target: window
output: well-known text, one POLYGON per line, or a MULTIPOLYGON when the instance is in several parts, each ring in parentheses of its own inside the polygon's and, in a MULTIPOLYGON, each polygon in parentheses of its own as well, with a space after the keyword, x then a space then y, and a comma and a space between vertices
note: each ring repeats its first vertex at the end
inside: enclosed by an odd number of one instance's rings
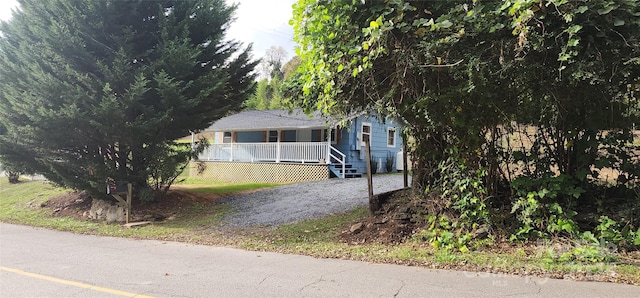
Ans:
POLYGON ((278 140, 278 131, 268 131, 268 137, 267 142, 277 142, 278 140))
POLYGON ((367 123, 363 123, 362 126, 362 143, 365 144, 365 142, 370 142, 371 140, 371 124, 367 123))
POLYGON ((322 140, 322 130, 316 129, 315 129, 311 131, 311 141, 314 142, 321 142, 322 140))
POLYGON ((396 129, 395 127, 391 127, 387 129, 387 146, 390 147, 396 147, 396 129))
POLYGON ((341 137, 341 130, 340 126, 336 126, 331 129, 330 132, 330 134, 328 130, 324 130, 324 139, 326 142, 328 137, 329 139, 328 141, 332 142, 330 143, 332 144, 338 144, 341 137))
POLYGON ((232 143, 232 132, 224 132, 223 135, 223 143, 232 143))
POLYGON ((298 138, 298 132, 295 130, 283 130, 285 131, 281 131, 280 138, 280 142, 296 142, 298 138))

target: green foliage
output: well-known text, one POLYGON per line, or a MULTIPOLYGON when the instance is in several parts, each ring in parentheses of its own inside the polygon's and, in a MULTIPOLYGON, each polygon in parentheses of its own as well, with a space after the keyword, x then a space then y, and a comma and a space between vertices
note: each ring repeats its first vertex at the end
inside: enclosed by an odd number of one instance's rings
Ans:
POLYGON ((283 60, 286 54, 282 47, 271 47, 267 52, 264 57, 261 64, 263 74, 263 78, 258 83, 255 93, 247 99, 244 103, 245 108, 251 110, 267 110, 282 109, 288 107, 289 100, 283 95, 283 79, 289 77, 295 70, 300 63, 300 58, 295 56, 283 66, 283 60))
POLYGON ((449 151, 450 156, 439 165, 439 170, 438 177, 426 191, 435 194, 439 194, 440 199, 439 204, 444 204, 441 210, 431 210, 431 212, 436 214, 450 210, 456 210, 462 228, 475 228, 480 225, 490 224, 488 207, 486 203, 489 198, 483 183, 483 179, 487 173, 483 168, 475 171, 470 169, 462 162, 457 159, 455 150, 449 151))
POLYGON ((0 120, 0 137, 7 140, 4 150, 0 150, 0 172, 4 172, 8 179, 8 182, 12 184, 18 183, 21 175, 30 174, 34 174, 34 171, 30 169, 28 162, 26 162, 28 156, 20 156, 24 153, 21 152, 19 147, 20 141, 20 136, 15 133, 10 133, 0 120), (6 158, 11 155, 18 156, 21 158, 12 159, 6 158), (12 152, 9 154, 1 152, 12 152))
POLYGON ((573 219, 577 213, 571 209, 575 204, 575 200, 585 191, 579 187, 576 187, 569 177, 564 175, 553 177, 548 177, 537 180, 532 180, 524 177, 518 178, 513 181, 512 186, 516 191, 516 197, 512 206, 511 213, 515 214, 518 222, 518 226, 515 233, 511 236, 511 240, 543 237, 549 235, 575 235, 579 232, 579 228, 573 219))
POLYGON ((456 158, 456 150, 450 150, 448 159, 444 161, 438 166, 439 170, 438 178, 427 189, 427 199, 435 203, 426 205, 430 206, 428 219, 429 229, 420 233, 421 238, 429 242, 436 248, 456 249, 466 253, 470 248, 470 243, 473 238, 473 232, 481 228, 488 232, 491 223, 489 210, 486 202, 490 199, 482 181, 487 172, 483 169, 472 171, 456 158), (454 216, 446 216, 447 212, 454 216), (439 217, 433 214, 441 214, 439 217))
POLYGON ((619 223, 611 219, 607 216, 601 216, 598 221, 599 223, 595 228, 595 234, 605 245, 614 245, 618 247, 629 248, 640 247, 640 228, 638 228, 634 231, 634 227, 628 224, 621 228, 619 223))
POLYGON ((395 159, 396 157, 394 153, 390 152, 389 152, 386 157, 385 164, 385 168, 387 173, 390 173, 394 171, 394 165, 395 159))
POLYGON ((597 244, 577 244, 579 245, 563 246, 559 249, 549 248, 544 250, 542 258, 544 262, 549 264, 558 263, 566 263, 571 262, 590 263, 613 262, 618 261, 618 256, 597 244))
POLYGON ((473 234, 458 227, 457 221, 451 221, 447 216, 443 215, 438 217, 434 216, 428 216, 429 229, 423 230, 418 234, 414 235, 414 239, 429 242, 435 249, 456 250, 464 253, 470 251, 469 244, 473 238, 473 234))
POLYGON ((375 156, 371 156, 370 163, 370 167, 372 174, 376 174, 378 169, 378 158, 375 156))
POLYGON ((577 235, 580 231, 575 219, 578 205, 587 209, 598 198, 610 203, 607 193, 614 188, 623 188, 626 202, 633 202, 632 190, 639 186, 640 153, 633 143, 631 127, 639 122, 638 85, 640 76, 640 2, 598 0, 583 2, 558 0, 546 1, 412 1, 300 0, 294 7, 293 25, 301 63, 297 73, 286 82, 287 94, 298 94, 292 100, 307 110, 342 115, 364 110, 376 110, 383 115, 406 120, 407 135, 415 142, 410 155, 415 159, 412 184, 417 193, 424 193, 424 207, 433 215, 449 214, 485 218, 510 209, 515 220, 516 239, 557 235, 577 235), (461 174, 453 176, 442 168, 452 156, 461 174), (611 187, 606 186, 603 175, 609 171, 620 173, 611 187), (459 189, 464 185, 475 185, 486 193, 468 192, 468 197, 459 189), (493 209, 477 210, 468 203, 482 201, 493 209), (445 199, 428 200, 434 193, 445 194, 445 199))
POLYGON ((225 40, 224 34, 236 8, 218 0, 178 1, 98 1, 45 0, 24 2, 11 20, 0 25, 0 121, 7 129, 7 134, 0 133, 0 159, 15 162, 25 162, 30 170, 43 174, 51 181, 67 187, 89 191, 96 197, 104 196, 104 186, 107 180, 133 182, 136 197, 156 198, 162 195, 186 163, 198 152, 177 144, 173 141, 204 128, 231 111, 239 109, 254 85, 252 71, 257 63, 249 60, 250 48, 242 49, 238 42, 225 40))

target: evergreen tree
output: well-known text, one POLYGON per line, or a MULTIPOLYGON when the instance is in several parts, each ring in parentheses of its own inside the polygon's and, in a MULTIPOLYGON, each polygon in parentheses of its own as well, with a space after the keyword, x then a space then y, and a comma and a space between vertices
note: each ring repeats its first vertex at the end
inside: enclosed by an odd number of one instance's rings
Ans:
POLYGON ((289 102, 282 92, 284 80, 294 72, 300 64, 300 58, 296 55, 285 64, 281 65, 285 54, 283 47, 271 47, 261 62, 262 70, 264 78, 258 81, 256 91, 244 104, 246 109, 251 110, 272 110, 285 108, 289 106, 289 102))
POLYGON ((245 103, 246 109, 253 110, 265 110, 269 107, 269 103, 272 97, 273 91, 272 87, 267 79, 263 79, 257 82, 257 86, 255 92, 245 103))
POLYGON ((174 140, 204 128, 230 111, 239 109, 254 85, 252 70, 257 63, 250 60, 250 47, 244 48, 237 42, 224 40, 225 33, 236 7, 226 5, 224 0, 162 1, 117 1, 44 0, 40 1, 20 1, 21 8, 10 21, 0 24, 0 121, 7 127, 7 133, 0 135, 0 159, 5 160, 22 159, 32 169, 45 175, 49 180, 71 188, 90 191, 95 195, 103 194, 106 181, 132 181, 137 197, 150 200, 163 194, 185 166, 193 153, 190 148, 176 144, 174 140), (18 134, 17 140, 8 136, 18 134))

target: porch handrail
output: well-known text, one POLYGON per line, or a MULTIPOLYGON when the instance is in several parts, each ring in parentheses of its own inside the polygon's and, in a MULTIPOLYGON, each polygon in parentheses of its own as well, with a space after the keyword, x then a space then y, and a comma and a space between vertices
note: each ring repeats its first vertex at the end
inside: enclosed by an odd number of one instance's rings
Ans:
POLYGON ((331 161, 331 159, 335 160, 339 163, 341 164, 342 169, 341 174, 342 172, 342 179, 346 178, 345 177, 346 165, 346 155, 341 152, 329 144, 330 151, 329 154, 329 161, 331 161), (337 153, 340 157, 338 158, 335 154, 334 156, 333 152, 337 153))
POLYGON ((311 163, 323 163, 328 160, 326 146, 328 146, 328 142, 280 142, 278 143, 233 143, 211 144, 200 156, 199 160, 210 161, 229 161, 252 162, 288 162, 311 163))

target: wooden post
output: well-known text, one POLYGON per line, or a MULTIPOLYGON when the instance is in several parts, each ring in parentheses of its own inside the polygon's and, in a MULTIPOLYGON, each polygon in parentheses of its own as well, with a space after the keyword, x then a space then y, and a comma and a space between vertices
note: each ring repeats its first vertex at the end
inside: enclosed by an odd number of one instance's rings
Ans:
POLYGON ((408 183, 408 167, 407 163, 408 159, 407 152, 407 137, 405 134, 403 137, 403 143, 402 147, 403 153, 402 157, 403 159, 403 176, 404 188, 406 188, 409 186, 408 183))
MULTIPOLYGON (((130 221, 131 219, 132 199, 132 183, 127 183, 126 199, 122 198, 119 193, 123 193, 123 190, 118 193, 110 193, 109 188, 107 194, 111 194, 112 197, 115 198, 119 205, 125 209, 125 221, 127 225, 130 221)), ((116 186, 115 190, 117 191, 118 189, 116 186)))
POLYGON ((129 223, 131 219, 132 199, 132 183, 128 183, 127 198, 126 204, 125 213, 126 218, 125 219, 127 225, 129 223))
POLYGON ((370 148, 370 144, 369 140, 365 140, 365 147, 366 153, 365 151, 366 159, 367 178, 368 184, 368 191, 370 210, 373 203, 373 189, 372 178, 371 159, 370 148))

